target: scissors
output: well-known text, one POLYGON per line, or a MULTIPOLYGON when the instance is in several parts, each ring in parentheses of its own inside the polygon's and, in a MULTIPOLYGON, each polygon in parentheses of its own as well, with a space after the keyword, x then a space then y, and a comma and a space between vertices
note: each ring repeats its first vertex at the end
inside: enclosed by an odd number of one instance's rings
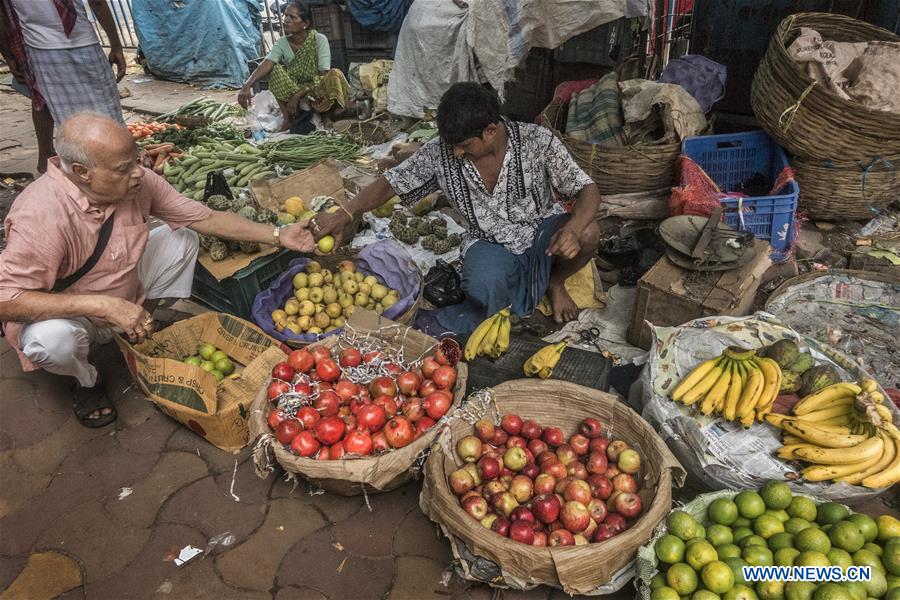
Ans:
POLYGON ((599 352, 603 353, 604 349, 599 345, 600 333, 598 327, 590 327, 590 328, 579 331, 580 340, 585 343, 593 345, 599 352))

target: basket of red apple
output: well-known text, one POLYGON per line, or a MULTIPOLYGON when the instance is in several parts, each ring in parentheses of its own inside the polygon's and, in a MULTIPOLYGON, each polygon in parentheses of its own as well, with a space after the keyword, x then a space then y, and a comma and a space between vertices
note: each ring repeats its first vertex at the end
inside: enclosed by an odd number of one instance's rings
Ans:
POLYGON ((526 589, 542 584, 557 587, 570 594, 598 595, 615 592, 633 576, 635 551, 650 538, 654 528, 670 510, 672 485, 682 485, 685 472, 654 430, 639 415, 607 393, 561 381, 520 380, 507 382, 469 397, 465 408, 469 419, 455 419, 439 438, 440 444, 427 460, 420 507, 447 535, 463 576, 498 587, 526 589))
POLYGON ((466 365, 458 362, 461 352, 454 340, 439 340, 361 309, 350 317, 343 333, 290 353, 286 361, 274 366, 270 382, 257 394, 249 419, 251 439, 257 439, 254 457, 257 472, 262 478, 273 472, 275 461, 287 472, 299 475, 328 492, 346 496, 393 490, 417 475, 439 431, 447 426, 453 412, 460 405, 466 388, 466 365))

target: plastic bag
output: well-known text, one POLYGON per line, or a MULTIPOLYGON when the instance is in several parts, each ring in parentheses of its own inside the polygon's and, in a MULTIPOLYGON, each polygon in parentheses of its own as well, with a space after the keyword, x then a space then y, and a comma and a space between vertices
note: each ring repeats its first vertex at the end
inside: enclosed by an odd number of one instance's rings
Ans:
POLYGON ((283 120, 283 115, 277 100, 269 90, 264 90, 253 97, 251 105, 251 112, 261 126, 267 131, 272 132, 280 131, 283 120))
POLYGON ((425 279, 423 297, 436 307, 441 307, 461 303, 464 297, 461 285, 461 278, 455 269, 444 261, 438 259, 434 267, 430 269, 425 279))
POLYGON ((213 195, 222 195, 232 201, 233 195, 222 171, 214 171, 207 174, 207 178, 204 190, 203 198, 205 202, 213 195))

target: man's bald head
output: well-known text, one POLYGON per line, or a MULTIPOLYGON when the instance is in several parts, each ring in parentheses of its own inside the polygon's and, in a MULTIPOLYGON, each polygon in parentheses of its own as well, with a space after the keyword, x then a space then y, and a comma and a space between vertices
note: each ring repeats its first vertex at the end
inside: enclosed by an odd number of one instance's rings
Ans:
POLYGON ((77 163, 89 168, 113 160, 127 153, 133 152, 134 142, 128 130, 117 121, 107 116, 91 113, 78 113, 66 119, 60 127, 55 143, 55 149, 65 170, 69 171, 72 165, 77 163))

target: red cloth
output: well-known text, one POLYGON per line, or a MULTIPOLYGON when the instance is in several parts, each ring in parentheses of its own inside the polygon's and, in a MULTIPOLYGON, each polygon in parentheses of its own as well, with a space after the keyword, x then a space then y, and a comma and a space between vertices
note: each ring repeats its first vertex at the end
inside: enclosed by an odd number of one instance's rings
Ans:
POLYGON ((587 79, 583 80, 561 82, 555 89, 554 94, 554 100, 558 100, 565 104, 569 102, 574 94, 578 93, 596 84, 600 80, 596 79, 587 79))
POLYGON ((75 24, 77 17, 77 13, 75 7, 75 0, 52 0, 60 16, 64 32, 67 37, 70 36, 75 24))
POLYGON ((9 36, 10 49, 18 68, 23 72, 26 85, 30 90, 33 111, 41 111, 45 106, 45 102, 36 85, 24 48, 24 42, 18 17, 9 0, 0 0, 0 10, 4 15, 11 28, 9 36))

